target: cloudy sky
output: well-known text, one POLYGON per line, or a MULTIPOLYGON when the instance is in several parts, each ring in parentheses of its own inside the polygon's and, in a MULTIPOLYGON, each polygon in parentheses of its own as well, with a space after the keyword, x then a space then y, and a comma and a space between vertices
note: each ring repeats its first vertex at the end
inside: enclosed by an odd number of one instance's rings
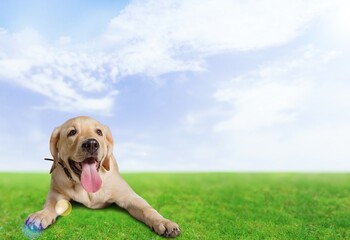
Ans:
POLYGON ((296 0, 236 1, 232 0, 132 1, 35 0, 31 1, 1 1, 0 14, 0 130, 0 171, 49 171, 51 164, 42 159, 50 156, 48 142, 53 128, 74 116, 89 115, 110 126, 116 142, 115 151, 121 171, 350 171, 350 5, 348 1, 296 0))

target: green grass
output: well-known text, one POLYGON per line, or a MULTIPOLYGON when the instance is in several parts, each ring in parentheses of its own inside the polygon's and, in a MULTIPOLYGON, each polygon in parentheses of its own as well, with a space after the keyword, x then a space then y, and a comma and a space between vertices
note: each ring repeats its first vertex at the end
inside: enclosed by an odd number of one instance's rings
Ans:
MULTIPOLYGON (((182 229, 182 233, 179 239, 350 239, 350 174, 243 174, 233 173, 167 174, 122 174, 133 188, 164 216, 178 223, 182 229)), ((72 212, 69 216, 59 218, 54 225, 43 232, 41 239, 161 239, 146 226, 130 217, 125 211, 115 206, 100 210, 94 210, 88 209, 79 204, 74 204, 72 212)), ((28 214, 41 209, 48 191, 50 178, 49 174, 19 174, 1 173, 0 178, 0 239, 24 239, 21 228, 28 214)))

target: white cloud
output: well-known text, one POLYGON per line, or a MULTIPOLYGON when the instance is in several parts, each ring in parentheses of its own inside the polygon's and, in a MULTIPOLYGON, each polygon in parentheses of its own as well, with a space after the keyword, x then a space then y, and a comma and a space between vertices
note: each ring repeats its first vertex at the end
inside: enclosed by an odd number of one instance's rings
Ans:
MULTIPOLYGON (((36 107, 74 112, 81 111, 108 114, 112 113, 118 91, 115 84, 123 77, 137 74, 155 77, 162 74, 178 71, 204 71, 209 57, 221 53, 227 54, 239 52, 237 58, 251 56, 270 60, 277 55, 271 48, 298 40, 282 50, 289 53, 291 48, 315 41, 318 47, 333 37, 332 33, 344 39, 348 39, 347 1, 338 1, 334 8, 328 9, 332 2, 314 0, 310 1, 225 1, 156 1, 132 1, 117 17, 111 20, 103 34, 85 42, 77 43, 68 36, 63 36, 52 43, 47 41, 44 35, 33 30, 25 30, 13 33, 0 28, 0 80, 10 82, 46 97, 47 101, 36 107), (313 36, 317 24, 325 25, 332 19, 324 39, 313 36), (311 26, 312 30, 299 39, 311 26), (250 52, 243 56, 243 51, 250 52)), ((212 92, 213 85, 217 87, 210 104, 207 97, 198 112, 188 106, 189 112, 182 122, 185 129, 157 129, 145 139, 138 138, 139 132, 125 134, 128 140, 116 146, 116 155, 122 170, 305 170, 321 171, 350 169, 348 158, 350 108, 348 57, 340 46, 329 44, 339 51, 320 51, 310 46, 292 54, 287 54, 285 58, 264 63, 254 71, 242 73, 240 68, 236 71, 239 76, 228 82, 217 81, 202 87, 212 92)), ((48 170, 50 163, 42 162, 42 156, 49 156, 48 147, 45 151, 29 152, 39 146, 47 146, 47 138, 36 129, 21 132, 25 139, 21 139, 19 145, 28 146, 8 155, 8 150, 19 143, 10 130, 4 128, 0 152, 9 161, 16 163, 17 159, 35 159, 24 163, 23 169, 39 169, 48 170)), ((202 72, 201 78, 216 76, 227 78, 227 72, 202 72)), ((18 170, 15 164, 2 164, 4 170, 18 170)))
POLYGON ((30 128, 22 130, 20 140, 17 134, 13 134, 18 132, 14 129, 3 127, 9 124, 3 124, 0 129, 2 133, 0 139, 0 143, 2 147, 0 149, 0 155, 2 156, 0 160, 1 168, 0 166, 1 171, 42 171, 49 172, 51 166, 51 162, 44 161, 44 157, 50 157, 51 155, 49 151, 48 143, 49 139, 47 135, 42 131, 42 129, 36 126, 31 126, 30 128))
POLYGON ((158 164, 154 164, 154 159, 156 155, 156 148, 150 145, 146 145, 145 143, 133 142, 125 142, 118 144, 115 148, 115 155, 118 160, 120 169, 125 169, 135 171, 141 171, 154 169, 158 169, 160 167, 156 165, 158 164))
POLYGON ((262 127, 267 127, 295 121, 307 97, 312 93, 318 72, 317 67, 323 66, 336 54, 332 51, 326 52, 321 52, 315 49, 311 46, 297 53, 302 56, 293 56, 283 60, 262 65, 258 69, 246 74, 237 77, 220 87, 214 94, 214 99, 219 102, 226 105, 226 119, 221 121, 214 126, 214 131, 241 130, 253 130, 262 127))
POLYGON ((0 73, 0 79, 4 81, 8 81, 19 85, 39 94, 46 96, 50 101, 43 106, 39 106, 39 108, 48 108, 63 111, 91 111, 104 114, 108 114, 111 112, 117 91, 107 89, 111 86, 108 81, 110 78, 109 69, 103 66, 107 62, 103 56, 94 56, 76 52, 72 52, 58 46, 50 46, 34 30, 27 30, 17 33, 12 34, 3 30, 0 34, 0 73))
POLYGON ((163 2, 150 0, 148 1, 135 1, 124 9, 116 18, 112 19, 106 32, 102 37, 102 43, 112 49, 119 48, 119 52, 121 68, 128 74, 133 72, 157 75, 171 71, 201 70, 205 56, 226 52, 262 49, 282 45, 296 38, 308 25, 309 21, 325 10, 326 6, 323 1, 231 1, 227 0, 211 1, 200 1, 196 0, 163 2))
POLYGON ((329 9, 328 14, 323 17, 323 35, 320 36, 326 40, 326 41, 330 41, 332 45, 341 45, 349 50, 350 32, 350 2, 346 0, 335 0, 332 5, 329 9))
POLYGON ((75 44, 69 36, 63 36, 53 43, 47 42, 43 36, 34 30, 25 30, 15 33, 10 33, 4 29, 0 29, 0 79, 13 82, 45 96, 50 100, 46 107, 69 111, 85 111, 90 110, 110 114, 117 92, 112 84, 122 77, 137 74, 153 76, 176 71, 203 71, 206 56, 223 52, 261 49, 285 44, 298 36, 312 19, 326 8, 322 1, 313 1, 305 3, 304 1, 233 1, 226 0, 214 1, 200 1, 196 0, 163 2, 150 0, 132 2, 115 18, 111 20, 105 33, 93 40, 83 43, 75 44))
POLYGON ((198 168, 235 170, 240 171, 346 171, 350 169, 348 146, 350 142, 349 112, 350 108, 349 81, 348 55, 343 53, 339 47, 337 52, 331 50, 323 51, 312 46, 307 46, 286 55, 282 58, 263 64, 256 69, 240 75, 229 81, 221 81, 219 86, 213 95, 213 103, 200 110, 189 112, 183 119, 186 141, 182 144, 191 146, 186 152, 186 157, 197 163, 198 168), (198 154, 196 149, 204 149, 201 158, 198 154))
POLYGON ((308 22, 318 14, 325 10, 325 1, 257 1, 231 1, 227 0, 211 1, 201 1, 197 0, 162 2, 150 0, 151 1, 136 1, 130 5, 117 17, 111 21, 108 31, 104 37, 114 43, 124 44, 131 41, 131 45, 144 43, 149 45, 154 51, 167 51, 176 55, 179 51, 188 49, 201 53, 217 53, 218 51, 259 49, 283 44, 293 39, 306 27, 308 22))
POLYGON ((61 45, 67 45, 71 43, 72 39, 70 37, 66 36, 62 36, 57 40, 56 44, 61 45))
POLYGON ((290 131, 280 131, 278 130, 265 132, 257 131, 243 134, 236 132, 236 135, 231 137, 237 145, 234 151, 226 154, 233 158, 232 165, 235 169, 243 171, 327 171, 348 171, 350 168, 348 149, 348 145, 350 141, 350 127, 348 123, 338 123, 338 125, 326 124, 316 124, 308 126, 300 126, 290 125, 290 131))
POLYGON ((215 96, 219 100, 224 97, 225 98, 229 97, 235 99, 233 100, 236 113, 231 119, 221 122, 213 128, 218 131, 235 130, 248 130, 266 126, 270 126, 276 124, 293 121, 296 117, 295 109, 301 101, 307 90, 307 86, 301 83, 284 84, 276 83, 267 83, 260 86, 256 86, 248 90, 237 90, 229 89, 232 91, 218 91, 215 96))

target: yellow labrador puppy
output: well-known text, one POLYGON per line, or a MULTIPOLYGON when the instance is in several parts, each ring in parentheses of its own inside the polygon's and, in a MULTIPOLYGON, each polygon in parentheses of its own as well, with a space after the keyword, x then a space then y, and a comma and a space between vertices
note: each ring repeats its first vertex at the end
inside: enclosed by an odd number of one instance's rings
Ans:
POLYGON ((26 221, 27 225, 35 226, 38 229, 44 229, 55 222, 55 220, 58 215, 55 210, 55 205, 60 199, 71 200, 82 203, 89 208, 102 208, 114 203, 125 209, 134 217, 147 225, 160 235, 168 237, 177 237, 180 233, 179 225, 163 217, 142 198, 136 194, 120 175, 117 163, 113 154, 113 141, 111 133, 108 127, 89 117, 77 117, 67 121, 62 125, 54 129, 50 141, 50 150, 54 160, 51 170, 51 186, 46 201, 42 210, 30 215, 26 221))

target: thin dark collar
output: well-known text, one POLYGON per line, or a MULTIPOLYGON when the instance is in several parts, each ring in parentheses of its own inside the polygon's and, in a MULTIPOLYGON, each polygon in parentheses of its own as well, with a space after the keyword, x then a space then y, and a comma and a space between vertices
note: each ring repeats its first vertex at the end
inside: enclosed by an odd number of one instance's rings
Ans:
MULTIPOLYGON (((70 172, 66 166, 65 165, 65 164, 61 158, 60 158, 58 162, 63 169, 69 180, 70 179, 72 181, 74 181, 70 172)), ((54 161, 54 159, 48 158, 44 158, 44 160, 50 161, 54 161)))

